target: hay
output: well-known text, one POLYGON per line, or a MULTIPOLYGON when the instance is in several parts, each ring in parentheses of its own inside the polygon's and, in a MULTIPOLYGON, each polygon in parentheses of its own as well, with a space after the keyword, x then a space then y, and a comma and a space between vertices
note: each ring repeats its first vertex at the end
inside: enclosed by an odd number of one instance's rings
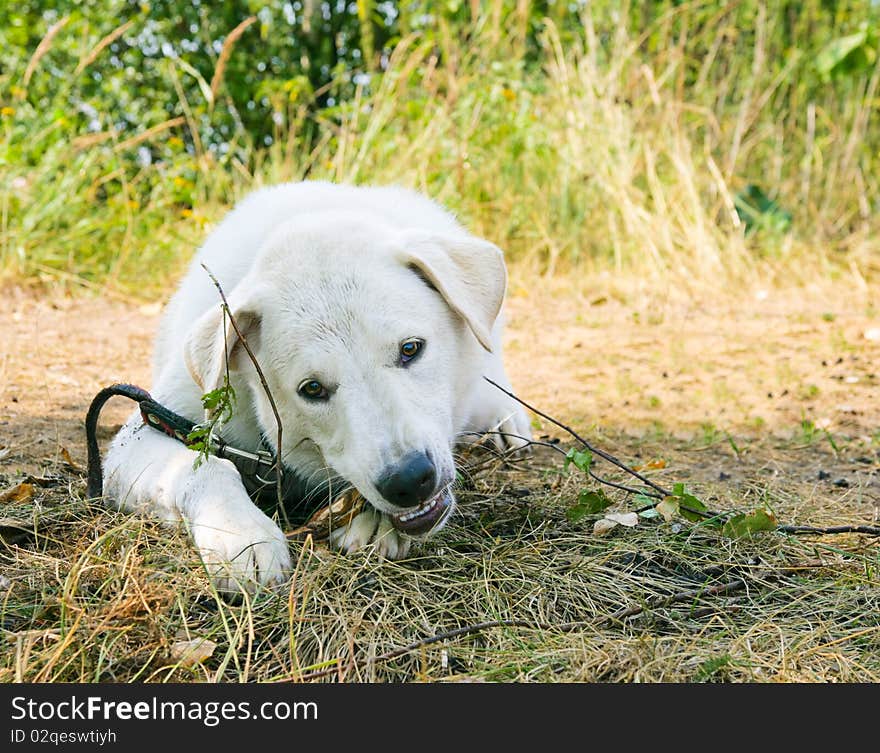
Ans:
MULTIPOLYGON (((183 533, 83 502, 83 480, 62 475, 63 484, 35 488, 34 496, 9 508, 7 516, 32 521, 33 536, 2 544, 0 614, 8 648, 0 662, 0 681, 289 681, 318 676, 325 681, 877 681, 880 677, 880 589, 877 576, 878 540, 854 535, 805 540, 777 533, 730 541, 708 526, 650 521, 600 537, 592 536, 592 518, 571 524, 564 514, 582 483, 576 476, 563 476, 555 456, 540 454, 510 467, 494 462, 462 483, 459 512, 442 533, 404 562, 381 561, 373 550, 342 557, 310 539, 297 547, 295 575, 283 589, 229 604, 215 592, 183 533), (211 641, 217 648, 201 663, 175 661, 173 647, 181 641, 211 641), (390 658, 402 646, 495 619, 517 623, 443 639, 390 658), (619 609, 648 606, 633 618, 608 620, 619 609), (707 591, 686 602, 667 603, 676 593, 707 591), (727 594, 720 585, 741 578, 746 587, 727 594)), ((865 507, 841 503, 840 490, 825 493, 804 478, 767 477, 762 469, 792 453, 802 465, 803 451, 768 449, 755 453, 736 482, 711 481, 729 459, 721 446, 699 453, 666 445, 670 474, 687 472, 703 497, 721 509, 741 508, 758 498, 772 507, 781 521, 816 524, 864 522, 865 507)), ((620 493, 613 510, 628 510, 627 495, 620 493)), ((0 492, 15 480, 0 479, 0 492)))

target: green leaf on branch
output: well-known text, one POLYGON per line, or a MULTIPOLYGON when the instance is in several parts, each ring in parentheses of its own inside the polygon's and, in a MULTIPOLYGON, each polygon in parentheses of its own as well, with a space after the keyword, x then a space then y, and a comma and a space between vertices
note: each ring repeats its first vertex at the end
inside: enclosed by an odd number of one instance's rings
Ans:
POLYGON ((218 420, 225 421, 231 418, 234 404, 236 397, 234 390, 229 383, 225 383, 219 387, 202 395, 201 401, 204 408, 211 416, 216 416, 218 420))
POLYGON ((568 471, 569 465, 573 465, 580 470, 586 473, 590 469, 592 461, 592 454, 588 451, 582 451, 571 449, 566 454, 564 462, 564 471, 568 471))
POLYGON ((569 522, 575 523, 583 519, 584 517, 602 512, 613 503, 601 490, 588 490, 584 489, 579 493, 577 502, 566 510, 566 516, 569 522))
POLYGON ((739 538, 751 536, 754 532, 767 531, 774 531, 778 526, 773 512, 765 508, 758 508, 747 513, 740 513, 727 520, 722 527, 722 535, 731 538, 739 538))
POLYGON ((664 502, 667 500, 675 500, 678 505, 678 511, 683 518, 692 522, 698 522, 705 519, 705 515, 699 514, 708 512, 707 506, 699 499, 695 496, 687 492, 683 483, 676 483, 673 487, 673 496, 665 498, 664 502))
POLYGON ((208 417, 206 421, 195 426, 187 435, 186 444, 198 454, 192 467, 197 468, 214 450, 214 432, 218 425, 229 420, 233 414, 233 408, 236 397, 234 390, 226 379, 223 385, 202 395, 201 401, 208 417))
POLYGON ((705 519, 705 515, 699 514, 708 512, 707 506, 700 500, 691 494, 684 493, 681 497, 679 507, 682 517, 692 522, 698 522, 705 519))

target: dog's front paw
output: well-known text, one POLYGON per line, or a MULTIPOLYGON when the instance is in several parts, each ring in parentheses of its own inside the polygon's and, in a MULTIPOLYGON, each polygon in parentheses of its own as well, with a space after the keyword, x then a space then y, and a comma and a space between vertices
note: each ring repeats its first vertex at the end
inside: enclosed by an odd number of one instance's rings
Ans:
POLYGON ((532 433, 528 416, 520 406, 506 403, 493 410, 486 410, 484 417, 479 417, 471 422, 474 431, 466 432, 464 436, 469 442, 482 442, 489 443, 501 452, 515 452, 529 448, 532 440, 532 433))
POLYGON ((527 415, 521 406, 514 406, 513 412, 509 414, 497 424, 499 428, 494 436, 496 445, 502 452, 522 450, 529 447, 532 439, 531 426, 527 415))
POLYGON ((381 558, 388 559, 403 559, 407 554, 411 544, 411 539, 395 530, 388 517, 369 506, 365 506, 362 512, 350 521, 347 525, 336 528, 330 533, 330 545, 349 554, 372 544, 381 558))
POLYGON ((253 592, 257 585, 271 585, 285 580, 291 568, 291 560, 287 541, 279 527, 263 513, 249 502, 232 510, 225 508, 222 502, 218 500, 216 505, 203 505, 203 511, 192 525, 193 540, 210 575, 219 591, 234 593, 244 591, 253 592))

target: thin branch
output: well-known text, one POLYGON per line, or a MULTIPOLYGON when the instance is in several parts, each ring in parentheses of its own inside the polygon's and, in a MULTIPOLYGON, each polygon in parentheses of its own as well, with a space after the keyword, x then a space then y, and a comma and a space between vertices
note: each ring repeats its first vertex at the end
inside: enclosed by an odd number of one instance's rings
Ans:
MULTIPOLYGON (((655 494, 638 490, 601 478, 590 469, 587 474, 601 483, 634 494, 639 494, 657 499, 657 502, 645 506, 636 511, 640 513, 653 508, 666 496, 674 496, 672 493, 626 465, 610 454, 592 445, 567 425, 539 410, 489 378, 484 376, 485 380, 505 394, 531 411, 562 429, 579 442, 588 450, 637 478, 660 494, 660 498, 655 494)), ((778 525, 775 530, 791 534, 825 535, 847 533, 858 533, 880 537, 880 528, 871 526, 855 525, 821 527, 786 525, 778 525)), ((713 519, 724 520, 737 513, 726 513, 709 510, 698 510, 681 503, 678 508, 708 520, 713 519)), ((561 452, 561 448, 556 448, 561 452)))
MULTIPOLYGON (((485 431, 481 432, 473 431, 463 431, 457 436, 472 436, 483 437, 493 435, 516 438, 526 442, 528 446, 538 446, 550 448, 564 456, 566 452, 556 444, 537 440, 533 440, 521 435, 508 432, 496 431, 485 431)), ((513 448, 505 451, 499 451, 499 457, 504 458, 509 454, 514 454, 525 448, 513 448)), ((477 446, 488 450, 488 446, 473 442, 473 446, 477 446)))
POLYGON ((276 489, 277 502, 280 513, 284 519, 286 526, 291 526, 286 514, 283 499, 283 487, 281 454, 282 448, 282 421, 273 396, 261 367, 243 333, 240 329, 232 313, 224 292, 218 280, 203 262, 202 267, 208 274, 222 299, 224 311, 228 316, 231 324, 256 370, 258 377, 272 409, 277 427, 277 447, 275 455, 276 489))
MULTIPOLYGON (((528 446, 537 446, 550 448, 563 456, 567 455, 566 451, 554 443, 534 440, 528 438, 514 433, 498 431, 486 431, 484 432, 461 432, 461 435, 468 435, 479 436, 496 435, 515 438, 526 442, 528 446)), ((658 493, 633 488, 602 478, 590 469, 588 473, 594 480, 611 487, 633 494, 637 494, 657 499, 658 501, 662 501, 662 497, 658 493)), ((511 452, 516 452, 521 448, 516 448, 511 452)), ((502 454, 501 459, 507 459, 502 454)))
POLYGON ((589 469, 588 473, 594 480, 611 487, 633 494, 640 495, 656 499, 658 505, 663 499, 657 492, 641 490, 630 487, 614 482, 608 480, 599 476, 591 469, 589 469))
POLYGON ((586 449, 625 471, 664 496, 673 496, 671 492, 626 465, 612 455, 592 445, 568 426, 537 409, 491 379, 484 376, 483 379, 511 398, 536 414, 544 418, 565 431, 583 445, 586 449))
POLYGON ((826 527, 817 527, 801 525, 779 525, 776 530, 784 533, 797 534, 803 534, 826 535, 848 533, 856 533, 876 536, 880 536, 880 527, 867 526, 863 525, 846 525, 826 527))

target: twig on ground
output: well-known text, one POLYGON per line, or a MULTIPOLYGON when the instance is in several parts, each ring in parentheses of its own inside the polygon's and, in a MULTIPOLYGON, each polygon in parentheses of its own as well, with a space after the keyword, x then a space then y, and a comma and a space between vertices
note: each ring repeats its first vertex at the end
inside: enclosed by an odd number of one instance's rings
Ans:
POLYGON ((801 525, 780 525, 775 529, 783 533, 798 534, 830 535, 834 534, 851 533, 856 533, 876 536, 880 536, 880 527, 861 525, 846 525, 826 527, 817 527, 801 525))
POLYGON ((544 413, 520 398, 491 379, 483 376, 486 381, 528 409, 562 429, 579 442, 589 451, 623 470, 638 479, 664 497, 673 496, 671 491, 664 488, 638 472, 629 467, 612 455, 592 445, 568 426, 554 418, 544 413))
MULTIPOLYGON (((729 594, 746 589, 749 583, 745 578, 736 578, 721 584, 679 592, 669 597, 658 597, 646 600, 645 604, 621 609, 605 618, 606 622, 620 621, 630 617, 636 616, 650 609, 662 608, 677 603, 695 600, 704 596, 716 596, 729 594)), ((792 575, 821 565, 804 565, 806 566, 784 568, 764 573, 764 580, 771 582, 778 580, 788 575, 792 575)))
MULTIPOLYGON (((484 375, 484 379, 502 392, 528 409, 562 429, 579 442, 588 450, 637 478, 660 494, 637 490, 600 477, 589 468, 588 474, 598 482, 627 492, 657 499, 657 503, 648 504, 635 512, 640 513, 653 508, 665 497, 675 495, 626 465, 610 454, 592 445, 568 426, 531 405, 484 375)), ((880 527, 860 525, 849 525, 825 527, 818 527, 799 525, 777 525, 776 531, 789 534, 826 535, 848 533, 858 533, 880 537, 880 527)), ((681 503, 678 508, 708 520, 717 519, 723 521, 732 514, 709 510, 699 510, 681 503)), ((560 448, 554 448, 563 454, 566 453, 560 448)), ((535 443, 534 444, 550 445, 550 443, 535 443)))
POLYGON ((273 396, 261 367, 244 334, 239 327, 233 315, 224 292, 219 282, 215 276, 203 262, 202 267, 210 277, 222 300, 223 309, 245 350, 256 371, 262 387, 270 404, 276 422, 277 432, 277 446, 275 456, 276 494, 279 511, 284 520, 286 526, 290 527, 290 522, 287 517, 283 499, 283 493, 282 464, 281 460, 283 427, 280 415, 273 396))
MULTIPOLYGON (((567 452, 554 443, 532 440, 520 435, 508 432, 496 431, 487 431, 485 432, 461 432, 462 435, 484 436, 495 435, 507 437, 512 437, 526 442, 528 446, 535 446, 546 447, 551 449, 565 457, 567 452)), ((663 499, 658 493, 633 488, 602 478, 590 469, 588 473, 592 478, 601 483, 620 490, 633 494, 638 494, 654 498, 659 501, 663 499)), ((515 453, 521 448, 517 448, 507 453, 499 453, 499 459, 507 459, 505 455, 515 453)))

